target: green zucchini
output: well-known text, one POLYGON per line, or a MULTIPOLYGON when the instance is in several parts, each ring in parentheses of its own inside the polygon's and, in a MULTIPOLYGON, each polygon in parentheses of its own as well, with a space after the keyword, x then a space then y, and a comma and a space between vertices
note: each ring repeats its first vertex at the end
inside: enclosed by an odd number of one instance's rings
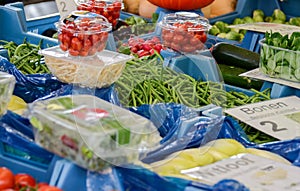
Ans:
POLYGON ((247 89, 254 88, 252 89, 260 90, 263 84, 263 81, 240 76, 239 75, 245 72, 247 72, 247 69, 244 69, 239 67, 231 66, 223 64, 218 64, 220 70, 222 74, 225 84, 231 85, 242 88, 247 89))
POLYGON ((244 48, 231 44, 223 42, 214 45, 212 49, 212 54, 217 63, 232 66, 239 67, 244 69, 251 70, 259 67, 260 54, 259 56, 259 54, 244 48))

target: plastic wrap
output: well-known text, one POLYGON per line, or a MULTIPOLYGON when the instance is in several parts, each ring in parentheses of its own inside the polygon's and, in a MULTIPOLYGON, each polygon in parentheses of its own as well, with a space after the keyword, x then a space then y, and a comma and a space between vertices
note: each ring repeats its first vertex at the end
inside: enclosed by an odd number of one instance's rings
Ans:
POLYGON ((151 120, 158 129, 160 133, 160 136, 164 138, 161 142, 161 143, 165 142, 167 140, 175 134, 182 120, 184 120, 196 117, 199 115, 197 111, 186 106, 181 104, 170 103, 162 104, 164 103, 159 104, 147 105, 143 105, 139 107, 133 107, 128 109, 151 120))
POLYGON ((138 160, 139 156, 158 145, 161 138, 156 128, 151 121, 128 110, 112 104, 95 96, 87 95, 67 95, 45 100, 37 101, 29 105, 29 110, 28 115, 31 123, 34 127, 35 137, 36 142, 56 154, 72 161, 83 168, 95 171, 103 170, 112 164, 117 165, 132 162, 138 160))
POLYGON ((38 99, 39 100, 43 100, 55 97, 69 95, 77 95, 81 94, 92 95, 98 97, 107 101, 113 104, 120 106, 120 104, 117 93, 116 92, 114 89, 113 85, 106 88, 100 88, 102 89, 96 88, 90 88, 78 86, 70 84, 67 84, 45 96, 38 99))
MULTIPOLYGON (((161 144, 159 148, 146 154, 148 155, 141 160, 146 163, 151 163, 160 160, 173 153, 184 149, 189 148, 197 147, 217 138, 221 134, 219 134, 221 129, 225 127, 222 126, 223 122, 223 117, 214 118, 204 117, 206 116, 201 116, 193 119, 187 123, 183 120, 178 128, 185 129, 183 136, 172 136, 163 143, 161 144)), ((180 131, 176 131, 176 135, 180 135, 180 131)))
POLYGON ((289 140, 283 141, 279 141, 273 142, 257 145, 253 146, 256 148, 265 150, 270 151, 274 153, 278 154, 282 156, 288 160, 294 164, 292 165, 299 166, 300 168, 300 138, 298 138, 296 139, 289 140))
POLYGON ((112 190, 125 191, 123 188, 121 181, 120 183, 120 178, 118 177, 116 168, 110 168, 108 169, 107 169, 103 172, 95 172, 87 171, 87 176, 86 183, 87 191, 110 191, 112 190))
POLYGON ((25 75, 20 72, 17 68, 4 57, 0 56, 0 70, 7 73, 11 74, 16 78, 16 82, 15 87, 13 94, 22 98, 25 102, 29 103, 41 97, 45 96, 49 94, 53 91, 58 89, 65 85, 64 83, 58 81, 53 75, 49 74, 35 74, 25 75))
POLYGON ((15 80, 14 76, 4 72, 0 72, 0 117, 6 113, 8 104, 11 98, 15 84, 15 80))
POLYGON ((201 183, 183 179, 179 178, 169 177, 164 177, 160 176, 153 172, 147 169, 137 166, 131 165, 124 167, 114 167, 104 176, 100 173, 94 174, 96 173, 91 174, 87 171, 87 182, 89 182, 88 191, 93 191, 89 188, 91 188, 95 191, 94 187, 98 191, 109 191, 109 188, 116 189, 119 191, 131 190, 140 191, 144 191, 148 190, 155 191, 159 191, 163 189, 165 191, 229 191, 248 191, 250 190, 236 180, 228 179, 223 180, 212 186, 201 183), (107 185, 107 184, 103 179, 103 177, 109 177, 108 182, 112 181, 116 186, 107 185))

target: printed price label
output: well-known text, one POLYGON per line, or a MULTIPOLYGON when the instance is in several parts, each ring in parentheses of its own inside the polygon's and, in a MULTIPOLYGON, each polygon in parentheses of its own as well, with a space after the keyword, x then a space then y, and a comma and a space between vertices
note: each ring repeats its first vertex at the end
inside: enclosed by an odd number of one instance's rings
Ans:
POLYGON ((300 98, 296 96, 289 96, 291 97, 280 98, 267 101, 259 102, 260 103, 249 104, 225 110, 224 112, 231 115, 236 118, 257 129, 280 140, 285 140, 292 139, 296 137, 300 136, 300 98))
POLYGON ((75 11, 77 6, 74 0, 56 0, 57 7, 59 11, 61 17, 65 17, 71 13, 73 11, 75 11))
POLYGON ((230 158, 219 161, 209 165, 194 168, 180 171, 181 173, 191 177, 199 180, 207 184, 214 184, 221 180, 231 178, 229 179, 234 179, 244 184, 252 191, 282 191, 286 190, 293 191, 300 191, 300 182, 299 178, 300 168, 295 166, 282 163, 274 161, 273 160, 251 154, 239 154, 230 158))

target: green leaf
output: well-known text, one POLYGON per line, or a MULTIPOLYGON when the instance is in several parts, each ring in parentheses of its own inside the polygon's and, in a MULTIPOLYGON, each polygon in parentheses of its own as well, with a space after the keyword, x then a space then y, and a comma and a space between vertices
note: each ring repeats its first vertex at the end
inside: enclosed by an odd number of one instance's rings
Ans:
POLYGON ((295 70, 294 73, 295 77, 299 80, 297 81, 300 81, 300 68, 299 68, 295 70))
POLYGON ((276 68, 276 64, 275 60, 271 59, 269 59, 267 63, 267 68, 270 70, 274 70, 276 68))

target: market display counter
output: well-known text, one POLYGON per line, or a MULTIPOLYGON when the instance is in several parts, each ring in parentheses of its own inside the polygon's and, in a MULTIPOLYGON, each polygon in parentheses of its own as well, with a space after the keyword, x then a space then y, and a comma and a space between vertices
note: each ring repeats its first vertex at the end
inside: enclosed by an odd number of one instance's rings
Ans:
MULTIPOLYGON (((224 190, 253 190, 253 184, 271 190, 273 179, 291 181, 290 190, 297 190, 299 184, 291 172, 299 172, 300 160, 299 131, 291 133, 277 122, 271 133, 253 128, 243 117, 234 115, 238 109, 254 103, 255 112, 262 112, 265 118, 273 113, 265 111, 275 110, 284 105, 287 109, 272 114, 285 113, 288 108, 293 107, 294 112, 285 114, 291 124, 299 125, 298 116, 300 109, 296 103, 300 95, 298 73, 300 67, 297 52, 290 51, 277 59, 275 64, 267 63, 268 67, 290 67, 288 74, 294 78, 293 82, 278 78, 260 78, 260 87, 254 88, 249 82, 248 87, 224 83, 222 71, 218 65, 231 59, 240 59, 246 64, 245 54, 255 53, 257 67, 246 70, 245 78, 251 80, 260 74, 262 58, 260 43, 267 33, 260 31, 247 31, 241 40, 227 39, 210 33, 203 26, 214 25, 219 22, 233 23, 235 19, 252 16, 254 10, 262 10, 265 15, 273 15, 275 9, 281 9, 286 15, 286 20, 300 16, 294 8, 298 6, 297 1, 271 1, 267 4, 259 1, 238 0, 235 12, 208 19, 206 25, 201 21, 194 22, 194 27, 201 22, 203 30, 192 28, 193 37, 186 35, 185 40, 205 34, 205 38, 197 50, 185 48, 193 41, 181 44, 184 39, 174 38, 173 34, 184 35, 175 29, 167 27, 164 22, 174 11, 162 9, 154 20, 144 18, 121 11, 119 22, 108 36, 105 50, 95 54, 98 59, 87 62, 91 57, 76 59, 60 49, 63 41, 44 35, 47 30, 56 30, 55 23, 59 21, 59 13, 35 19, 26 19, 23 3, 18 2, 0 6, 0 24, 6 27, 0 31, 1 48, 0 53, 0 71, 11 74, 16 79, 13 93, 32 107, 32 103, 53 100, 51 106, 39 107, 59 117, 63 115, 78 117, 80 125, 89 116, 91 121, 106 118, 108 114, 101 110, 95 115, 95 108, 85 110, 93 113, 88 116, 79 112, 86 104, 73 108, 73 102, 66 106, 64 111, 55 99, 56 97, 84 94, 94 95, 94 101, 98 98, 132 113, 133 120, 137 120, 136 114, 156 127, 155 131, 159 136, 156 147, 146 151, 146 140, 139 162, 122 165, 110 166, 103 171, 95 172, 77 164, 71 157, 64 157, 65 152, 52 152, 37 144, 35 138, 37 130, 47 129, 50 136, 54 131, 36 121, 36 117, 28 114, 33 111, 28 108, 27 113, 19 114, 9 110, 0 118, 1 141, 0 146, 0 166, 4 166, 16 173, 29 173, 39 182, 46 182, 65 191, 82 190, 162 190, 188 190, 203 191, 224 190), (122 68, 120 74, 108 84, 101 86, 89 83, 86 79, 94 79, 93 75, 105 75, 90 70, 86 76, 74 74, 74 81, 65 81, 56 75, 58 71, 51 68, 53 73, 27 73, 18 65, 14 65, 11 50, 15 50, 22 43, 24 48, 29 43, 40 50, 35 54, 46 57, 37 62, 50 67, 46 52, 54 50, 50 55, 62 59, 68 59, 68 71, 73 64, 80 66, 85 63, 84 71, 99 62, 95 60, 103 60, 104 68, 110 64, 122 68), (215 168, 213 163, 224 165, 228 171, 255 163, 262 166, 273 165, 274 169, 259 168, 255 175, 260 178, 258 182, 250 183, 241 177, 234 178, 219 175, 214 181, 200 177, 201 173, 215 168), (212 50, 221 43, 241 49, 226 61, 223 55, 217 58, 212 50), (206 147, 210 155, 194 154, 198 151, 203 151, 206 147), (278 177, 269 177, 266 170, 273 170, 278 177), (142 31, 138 27, 140 23, 151 25, 142 31), (273 106, 278 97, 283 105, 273 106), (287 135, 275 136, 277 132, 288 132, 287 135), (259 160, 254 155, 269 158, 259 160), (295 105, 289 102, 288 95, 291 100, 296 100, 295 105), (294 61, 293 64, 287 63, 287 59, 294 61), (160 162, 164 164, 160 167, 155 165, 160 162), (118 61, 113 60, 120 57, 125 58, 118 61), (258 104, 267 103, 269 107, 258 104), (291 170, 281 172, 282 168, 291 170), (204 144, 212 144, 209 148, 204 144), (167 40, 171 33, 172 39, 167 40), (282 173, 287 176, 278 176, 282 173)), ((119 128, 121 121, 108 123, 114 126, 115 134, 108 136, 117 141, 117 147, 128 142, 133 133, 119 128)), ((75 150, 90 160, 96 154, 86 148, 78 147, 78 142, 69 137, 64 136, 65 148, 75 150)), ((181 18, 195 14, 196 10, 178 14, 181 18)), ((20 54, 28 50, 24 49, 17 57, 17 63, 27 56, 20 54)), ((275 121, 270 120, 265 122, 260 126, 274 125, 275 121)), ((299 41, 300 37, 295 33, 294 39, 299 41)), ((108 70, 105 76, 111 76, 108 70)), ((68 124, 72 127, 69 117, 68 124)))

